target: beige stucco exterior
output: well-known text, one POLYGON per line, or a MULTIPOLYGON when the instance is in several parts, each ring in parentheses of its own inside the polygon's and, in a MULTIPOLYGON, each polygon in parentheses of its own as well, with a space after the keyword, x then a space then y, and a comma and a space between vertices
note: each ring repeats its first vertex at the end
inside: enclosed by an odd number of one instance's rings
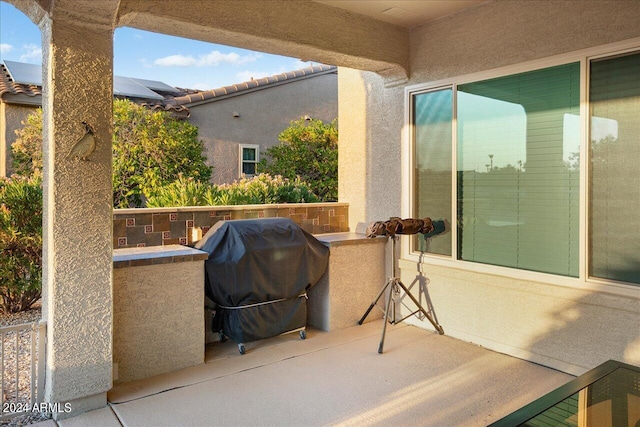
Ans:
MULTIPOLYGON (((387 262, 385 249, 387 241, 383 238, 375 239, 367 239, 362 234, 350 233, 338 233, 319 236, 319 240, 328 245, 330 250, 329 264, 326 272, 317 284, 308 291, 308 321, 309 325, 325 331, 331 331, 356 325, 377 294, 385 283, 387 262)), ((382 318, 382 310, 374 310, 365 319, 369 321, 382 318)))
POLYGON ((176 245, 159 248, 124 249, 114 251, 113 306, 113 345, 114 383, 120 383, 145 378, 199 364, 204 362, 204 267, 205 252, 200 259, 193 261, 195 250, 176 245))
MULTIPOLYGON (((408 261, 402 262, 402 277, 406 284, 423 274, 428 282, 427 289, 439 320, 446 334, 578 375, 610 358, 638 365, 640 359, 640 288, 630 289, 622 295, 612 295, 605 291, 597 291, 598 285, 579 280, 570 283, 544 275, 537 275, 538 279, 524 280, 519 270, 499 269, 490 270, 459 263, 442 263, 424 256, 421 265, 408 261)), ((640 36, 640 3, 621 1, 590 2, 570 1, 540 1, 521 2, 499 1, 488 3, 411 30, 411 75, 408 86, 525 62, 640 36)), ((375 100, 393 111, 401 101, 394 97, 376 96, 375 100)), ((401 143, 402 121, 393 121, 395 139, 386 142, 395 146, 401 143)), ((405 161, 396 163, 395 171, 399 172, 409 164, 405 161)), ((404 214, 411 215, 405 203, 404 214)), ((374 125, 373 133, 377 133, 378 126, 374 125)), ((427 322, 416 322, 429 327, 427 322)))
MULTIPOLYGON (((407 190, 408 162, 402 151, 405 105, 402 78, 408 76, 411 85, 522 62, 640 36, 640 3, 633 1, 491 1, 410 30, 311 2, 259 1, 83 1, 11 0, 40 25, 44 35, 47 92, 45 96, 45 296, 44 313, 48 326, 47 367, 47 400, 91 402, 95 408, 111 383, 112 340, 110 162, 109 140, 111 91, 112 30, 115 25, 124 25, 313 60, 364 71, 339 71, 340 173, 340 201, 350 203, 350 225, 396 215, 411 216, 407 190), (87 117, 95 122, 98 133, 98 148, 87 163, 64 158, 79 136, 79 123, 87 117), (87 87, 79 100, 75 87, 87 87)), ((446 334, 572 373, 580 373, 609 358, 640 365, 640 290, 631 286, 609 287, 582 280, 567 282, 550 275, 529 275, 525 281, 515 269, 489 269, 425 257, 415 260, 405 249, 401 266, 404 283, 423 282, 438 319, 446 334)), ((410 320, 428 329, 428 322, 410 320)))
MULTIPOLYGON (((284 79, 285 74, 280 75, 281 81, 274 81, 249 89, 244 89, 201 101, 182 104, 189 109, 188 121, 198 127, 198 137, 203 142, 207 165, 214 167, 211 182, 218 184, 230 183, 241 178, 240 145, 257 146, 259 159, 265 150, 279 143, 279 134, 289 126, 292 121, 307 117, 329 123, 338 119, 338 105, 337 72, 336 67, 330 69, 292 72, 295 76, 284 79)), ((13 172, 11 156, 11 144, 17 139, 16 130, 23 128, 23 120, 41 104, 41 96, 8 96, 0 100, 0 176, 10 176, 13 172), (26 99, 30 101, 29 105, 21 103, 26 99)))
POLYGON ((0 176, 10 176, 13 170, 11 152, 11 146, 17 137, 15 130, 23 127, 23 123, 27 116, 33 112, 36 106, 29 106, 13 104, 9 104, 4 102, 0 102, 0 176))
POLYGON ((299 78, 288 82, 270 84, 263 88, 237 93, 229 96, 194 104, 188 106, 191 113, 189 121, 199 128, 199 138, 204 142, 208 164, 214 167, 211 182, 218 184, 230 183, 240 178, 241 172, 239 164, 240 144, 258 145, 260 153, 279 143, 278 135, 294 121, 308 115, 311 119, 319 119, 328 124, 338 117, 337 90, 337 74, 334 70, 328 73, 319 73, 304 79, 299 78))

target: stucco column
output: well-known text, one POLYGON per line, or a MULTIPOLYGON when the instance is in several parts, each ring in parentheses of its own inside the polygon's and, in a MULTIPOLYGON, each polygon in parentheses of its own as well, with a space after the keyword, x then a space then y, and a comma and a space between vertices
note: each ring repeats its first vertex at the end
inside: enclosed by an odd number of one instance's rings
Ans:
MULTIPOLYGON (((52 403, 70 404, 74 414, 106 405, 106 392, 112 386, 112 158, 111 143, 113 32, 111 27, 80 21, 76 17, 59 10, 48 14, 40 23, 43 40, 44 180, 43 317, 47 323, 47 353, 45 401, 52 403), (86 132, 84 121, 95 130, 95 150, 83 160, 69 154, 86 132)), ((71 414, 59 413, 54 417, 63 418, 71 414)))
POLYGON ((338 73, 338 120, 339 126, 338 163, 338 196, 340 202, 349 203, 349 229, 354 232, 357 223, 367 221, 366 200, 368 162, 367 147, 367 113, 366 102, 367 96, 365 82, 358 70, 340 67, 338 73))
POLYGON ((376 73, 340 67, 338 73, 339 147, 339 179, 338 190, 340 202, 349 203, 349 229, 355 231, 358 223, 385 220, 392 216, 401 216, 401 196, 402 192, 401 177, 401 139, 403 123, 403 87, 386 87, 384 78, 376 73))

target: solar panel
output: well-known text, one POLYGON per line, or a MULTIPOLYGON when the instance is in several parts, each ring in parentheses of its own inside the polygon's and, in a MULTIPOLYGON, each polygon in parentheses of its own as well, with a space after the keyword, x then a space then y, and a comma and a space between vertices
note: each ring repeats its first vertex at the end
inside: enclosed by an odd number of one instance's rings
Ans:
POLYGON ((42 86, 42 69, 41 65, 16 62, 3 60, 4 64, 8 71, 10 76, 14 83, 21 84, 42 86))
POLYGON ((143 85, 130 78, 119 76, 114 76, 114 95, 137 98, 150 99, 163 100, 164 98, 143 85))
POLYGON ((168 85, 164 83, 159 81, 149 80, 137 78, 132 78, 130 79, 146 87, 151 90, 172 93, 180 93, 180 91, 174 87, 168 85))
MULTIPOLYGON (((165 98, 152 90, 173 93, 180 93, 177 89, 162 82, 158 81, 133 78, 118 76, 114 76, 114 95, 137 98, 161 100, 165 98)), ((14 83, 21 84, 42 86, 42 66, 38 64, 32 64, 3 60, 4 64, 8 71, 10 76, 14 83)))

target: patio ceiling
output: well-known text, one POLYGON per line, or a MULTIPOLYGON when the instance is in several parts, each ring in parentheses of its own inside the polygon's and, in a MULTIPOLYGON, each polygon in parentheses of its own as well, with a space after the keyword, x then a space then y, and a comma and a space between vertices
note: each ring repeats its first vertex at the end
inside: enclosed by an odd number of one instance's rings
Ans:
POLYGON ((485 3, 487 0, 435 1, 394 1, 312 0, 298 1, 216 0, 190 3, 191 7, 183 7, 183 3, 175 1, 103 0, 99 2, 87 0, 9 0, 38 22, 46 12, 62 20, 107 31, 115 26, 128 26, 151 31, 315 61, 323 63, 376 72, 385 78, 387 85, 394 85, 406 81, 409 74, 409 28, 485 3), (335 23, 328 27, 327 22, 335 23))
POLYGON ((368 16, 377 20, 408 28, 423 24, 428 22, 460 11, 467 8, 486 2, 486 0, 460 0, 456 1, 446 0, 417 1, 413 0, 394 0, 390 1, 378 0, 369 1, 349 0, 312 0, 315 2, 342 9, 361 15, 368 16))

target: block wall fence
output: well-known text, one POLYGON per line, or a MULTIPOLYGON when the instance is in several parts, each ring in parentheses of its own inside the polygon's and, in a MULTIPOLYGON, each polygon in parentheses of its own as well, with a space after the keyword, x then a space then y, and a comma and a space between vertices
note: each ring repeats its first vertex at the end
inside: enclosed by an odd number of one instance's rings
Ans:
POLYGON ((249 219, 279 217, 290 218, 308 233, 316 234, 348 231, 348 203, 308 203, 301 204, 252 205, 162 208, 119 209, 113 210, 113 249, 179 244, 184 245, 191 245, 198 240, 217 222, 223 220, 249 219))

